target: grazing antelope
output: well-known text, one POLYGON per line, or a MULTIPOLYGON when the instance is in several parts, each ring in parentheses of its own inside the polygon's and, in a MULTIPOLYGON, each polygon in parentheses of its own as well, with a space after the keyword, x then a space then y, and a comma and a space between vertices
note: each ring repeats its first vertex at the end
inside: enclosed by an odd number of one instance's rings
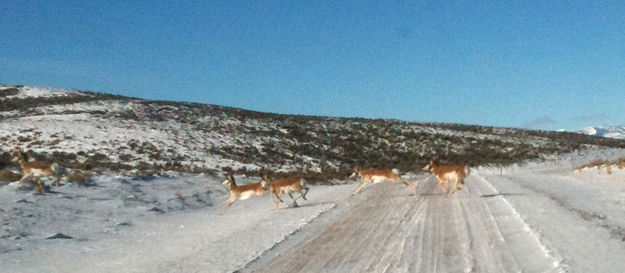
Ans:
POLYGON ((464 179, 467 175, 468 171, 465 165, 453 165, 439 166, 435 161, 430 161, 423 169, 424 171, 428 171, 435 175, 438 181, 438 185, 442 191, 447 193, 448 196, 454 193, 458 190, 461 190, 464 184, 464 179), (454 190, 450 192, 448 188, 449 183, 450 179, 455 181, 455 185, 454 190))
POLYGON ((61 178, 61 170, 57 164, 53 163, 38 161, 29 161, 28 157, 20 148, 16 148, 13 153, 13 157, 12 161, 20 165, 20 167, 23 173, 23 177, 19 181, 14 183, 20 184, 24 181, 31 180, 36 183, 35 192, 43 194, 44 184, 41 180, 42 177, 55 176, 56 178, 54 181, 57 187, 59 186, 59 182, 61 178))
POLYGON ((355 172, 349 177, 362 177, 362 184, 351 194, 353 195, 357 193, 361 190, 365 188, 371 183, 375 184, 386 181, 391 181, 395 183, 401 182, 411 190, 415 195, 418 189, 413 184, 401 179, 399 175, 399 171, 396 169, 366 169, 354 168, 355 172))
POLYGON ((263 181, 268 183, 271 188, 272 193, 272 200, 277 210, 279 203, 284 201, 280 198, 282 194, 288 194, 293 200, 293 206, 296 207, 299 205, 295 201, 300 198, 300 197, 307 201, 306 196, 310 188, 306 187, 304 179, 300 178, 282 178, 277 180, 273 180, 265 174, 263 177, 263 181), (296 192, 300 194, 300 196, 294 199, 291 193, 296 192))
POLYGON ((228 206, 232 205, 237 199, 245 200, 255 195, 259 196, 263 196, 266 188, 266 184, 263 180, 257 183, 248 184, 240 186, 237 185, 233 176, 234 175, 228 174, 221 184, 227 184, 230 191, 230 198, 221 205, 215 208, 216 209, 227 205, 228 206))

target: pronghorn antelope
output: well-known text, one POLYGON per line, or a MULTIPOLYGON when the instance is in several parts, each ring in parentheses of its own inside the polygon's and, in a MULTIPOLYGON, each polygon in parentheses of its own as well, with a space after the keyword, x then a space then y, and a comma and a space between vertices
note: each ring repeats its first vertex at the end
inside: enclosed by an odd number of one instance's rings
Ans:
POLYGON ((28 161, 28 157, 20 148, 16 148, 13 153, 13 157, 12 161, 20 165, 20 167, 23 173, 23 177, 19 181, 14 183, 20 184, 24 181, 31 179, 36 184, 35 188, 35 192, 39 193, 43 193, 44 188, 44 184, 41 180, 42 177, 52 176, 56 176, 56 179, 54 181, 57 187, 59 186, 59 182, 61 178, 61 170, 57 164, 53 163, 38 161, 28 161))
POLYGON ((228 174, 221 184, 227 184, 230 191, 230 198, 221 205, 215 208, 216 209, 227 205, 228 206, 232 205, 237 199, 245 200, 255 195, 259 196, 263 196, 266 188, 266 183, 263 181, 257 182, 259 183, 248 184, 240 186, 237 185, 233 176, 234 175, 228 174))
POLYGON ((424 171, 428 171, 435 175, 438 181, 438 185, 442 191, 447 193, 448 196, 454 193, 458 190, 461 190, 464 184, 464 179, 467 175, 468 171, 465 165, 453 165, 439 166, 435 161, 430 161, 423 169, 424 171), (450 192, 448 188, 450 179, 455 181, 455 185, 454 189, 450 192))
POLYGON ((401 182, 411 190, 415 195, 418 189, 413 184, 401 179, 399 175, 399 171, 396 169, 365 169, 355 168, 354 170, 355 172, 349 177, 354 177, 358 176, 363 178, 361 185, 351 194, 353 195, 357 193, 361 190, 368 186, 370 183, 374 183, 374 184, 386 181, 391 181, 395 183, 401 182))
POLYGON ((293 206, 296 207, 299 205, 295 201, 300 198, 300 197, 307 201, 306 196, 310 188, 306 187, 304 179, 300 178, 283 178, 276 180, 271 180, 271 178, 264 174, 262 181, 267 182, 271 188, 272 193, 272 200, 277 210, 279 203, 284 201, 280 198, 282 194, 288 194, 293 200, 293 206), (294 199, 291 193, 296 192, 300 194, 300 196, 294 199))

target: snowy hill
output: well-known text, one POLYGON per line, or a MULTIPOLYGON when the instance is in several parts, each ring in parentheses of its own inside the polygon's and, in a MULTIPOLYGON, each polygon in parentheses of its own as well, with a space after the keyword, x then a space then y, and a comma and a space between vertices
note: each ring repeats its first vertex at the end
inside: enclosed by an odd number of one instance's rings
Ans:
POLYGON ((604 127, 598 126, 600 127, 587 127, 580 130, 579 132, 583 134, 594 136, 611 138, 620 139, 625 139, 625 127, 614 126, 604 127))
POLYGON ((538 131, 452 124, 417 123, 391 120, 280 115, 204 104, 164 101, 152 101, 94 92, 22 86, 0 85, 0 139, 5 145, 0 146, 0 168, 11 165, 8 152, 18 145, 34 158, 57 161, 66 168, 86 169, 135 170, 158 172, 170 170, 214 174, 226 169, 252 175, 267 171, 285 173, 302 172, 308 179, 323 180, 348 176, 354 166, 375 167, 396 167, 403 171, 418 169, 427 158, 436 157, 445 162, 459 162, 475 165, 490 163, 508 163, 572 151, 586 145, 625 147, 625 142, 570 133, 538 131))

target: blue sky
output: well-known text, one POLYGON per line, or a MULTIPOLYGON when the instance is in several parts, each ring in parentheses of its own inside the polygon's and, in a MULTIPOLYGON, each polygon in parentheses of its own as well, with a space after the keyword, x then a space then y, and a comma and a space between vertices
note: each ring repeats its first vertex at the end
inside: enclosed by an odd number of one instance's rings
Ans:
POLYGON ((0 7, 0 83, 72 88, 113 93, 144 98, 199 102, 281 113, 354 117, 393 118, 412 121, 445 122, 544 129, 576 129, 591 125, 625 125, 625 1, 427 1, 186 1, 179 3, 158 1, 66 1, 4 1, 0 7))

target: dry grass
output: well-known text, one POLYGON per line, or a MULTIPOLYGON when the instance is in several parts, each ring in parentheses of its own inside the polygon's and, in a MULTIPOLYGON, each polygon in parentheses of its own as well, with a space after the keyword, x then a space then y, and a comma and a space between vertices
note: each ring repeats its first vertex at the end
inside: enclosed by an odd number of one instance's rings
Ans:
POLYGON ((13 171, 6 169, 2 169, 4 170, 0 170, 0 181, 13 182, 20 180, 22 176, 22 174, 13 172, 13 171))
POLYGON ((70 183, 84 184, 88 184, 91 180, 92 173, 86 171, 76 170, 71 171, 66 177, 66 181, 70 183))
POLYGON ((615 162, 616 165, 618 169, 622 169, 625 168, 625 157, 622 157, 618 158, 615 162))
POLYGON ((625 157, 621 157, 616 160, 612 161, 600 160, 594 160, 588 163, 575 167, 574 166, 574 171, 576 172, 580 172, 589 169, 595 168, 599 170, 605 169, 608 174, 612 174, 612 169, 616 168, 620 170, 624 168, 625 168, 625 157))

